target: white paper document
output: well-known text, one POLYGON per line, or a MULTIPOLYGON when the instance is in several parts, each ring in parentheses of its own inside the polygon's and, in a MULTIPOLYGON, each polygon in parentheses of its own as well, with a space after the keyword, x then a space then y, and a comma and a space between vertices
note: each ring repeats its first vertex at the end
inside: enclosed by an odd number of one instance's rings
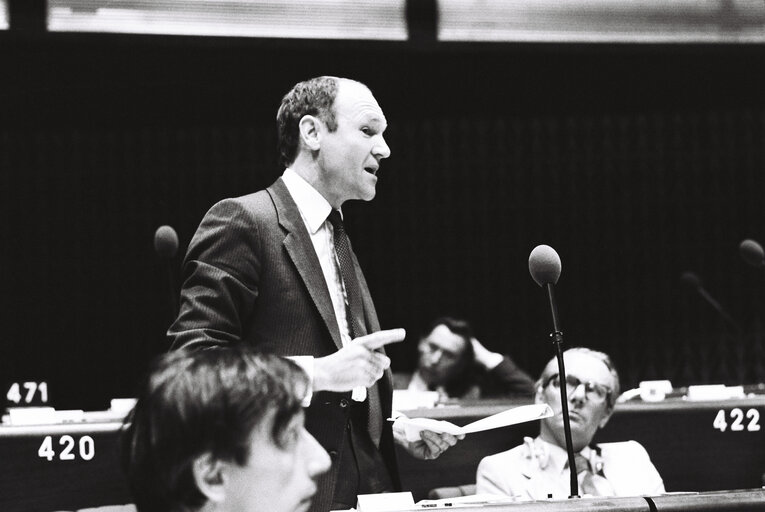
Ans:
POLYGON ((454 435, 461 435, 503 427, 553 416, 553 410, 546 404, 532 404, 513 408, 481 419, 464 426, 459 426, 447 421, 428 418, 407 418, 401 417, 397 419, 399 424, 403 424, 407 440, 411 442, 420 439, 420 432, 424 430, 447 433, 454 435))

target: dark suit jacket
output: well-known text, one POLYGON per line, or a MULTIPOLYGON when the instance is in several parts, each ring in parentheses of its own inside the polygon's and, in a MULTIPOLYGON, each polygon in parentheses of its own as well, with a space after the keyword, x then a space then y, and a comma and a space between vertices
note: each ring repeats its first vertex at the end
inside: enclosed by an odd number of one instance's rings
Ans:
MULTIPOLYGON (((238 198, 223 200, 212 207, 205 216, 191 242, 184 263, 184 275, 179 316, 168 331, 173 347, 199 347, 242 341, 263 347, 281 355, 309 355, 320 357, 331 354, 343 346, 327 285, 309 235, 294 201, 280 177, 269 189, 238 198)), ((306 411, 306 427, 336 461, 343 446, 345 427, 348 418, 351 393, 318 392, 314 394, 310 407, 306 411)), ((368 287, 355 255, 352 256, 363 298, 364 314, 363 324, 369 333, 380 328, 368 287)), ((338 473, 337 463, 321 480, 312 510, 329 510, 338 473)), ((389 422, 385 421, 380 449, 393 480, 397 482, 392 433, 389 422)), ((379 382, 383 419, 391 415, 392 380, 389 370, 379 382)))
MULTIPOLYGON (((459 392, 453 393, 448 385, 446 389, 449 394, 449 398, 462 399, 494 398, 499 397, 515 397, 532 398, 534 393, 534 382, 529 375, 517 366, 509 357, 505 355, 499 365, 488 371, 477 366, 464 376, 459 376, 462 380, 456 388, 459 392)), ((407 389, 415 374, 395 373, 394 378, 394 389, 407 389)))

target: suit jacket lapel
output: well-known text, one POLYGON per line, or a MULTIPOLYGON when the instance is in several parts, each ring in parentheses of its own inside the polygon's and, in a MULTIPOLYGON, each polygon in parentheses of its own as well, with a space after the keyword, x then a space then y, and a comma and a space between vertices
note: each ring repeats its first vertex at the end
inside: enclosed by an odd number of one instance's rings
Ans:
POLYGON ((306 287, 311 298, 327 327, 333 341, 338 349, 343 347, 338 326, 328 289, 322 270, 309 235, 306 229, 297 206, 280 177, 273 185, 267 189, 273 200, 275 205, 280 226, 287 232, 283 244, 289 256, 293 262, 306 287))

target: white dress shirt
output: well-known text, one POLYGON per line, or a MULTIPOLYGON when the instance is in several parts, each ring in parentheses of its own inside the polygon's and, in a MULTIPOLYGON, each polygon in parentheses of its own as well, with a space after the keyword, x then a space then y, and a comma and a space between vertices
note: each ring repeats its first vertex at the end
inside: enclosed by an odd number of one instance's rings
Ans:
MULTIPOLYGON (((347 320, 347 295, 342 280, 338 262, 334 247, 334 230, 327 217, 333 209, 324 197, 297 173, 288 167, 283 174, 282 178, 300 213, 301 217, 310 236, 324 276, 332 302, 343 346, 352 342, 347 320)), ((298 356, 292 358, 305 369, 311 379, 313 375, 313 356, 298 356)), ((353 400, 362 401, 366 399, 366 388, 358 387, 353 390, 352 396, 353 400)))

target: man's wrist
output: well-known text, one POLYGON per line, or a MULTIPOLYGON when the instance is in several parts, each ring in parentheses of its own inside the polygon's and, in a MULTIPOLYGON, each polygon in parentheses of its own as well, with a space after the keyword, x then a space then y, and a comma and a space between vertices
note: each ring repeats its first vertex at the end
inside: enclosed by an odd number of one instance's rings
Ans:
POLYGON ((302 404, 305 408, 310 405, 313 393, 316 389, 316 359, 312 356, 288 356, 287 358, 291 360, 300 366, 308 376, 308 387, 302 400, 302 404))

